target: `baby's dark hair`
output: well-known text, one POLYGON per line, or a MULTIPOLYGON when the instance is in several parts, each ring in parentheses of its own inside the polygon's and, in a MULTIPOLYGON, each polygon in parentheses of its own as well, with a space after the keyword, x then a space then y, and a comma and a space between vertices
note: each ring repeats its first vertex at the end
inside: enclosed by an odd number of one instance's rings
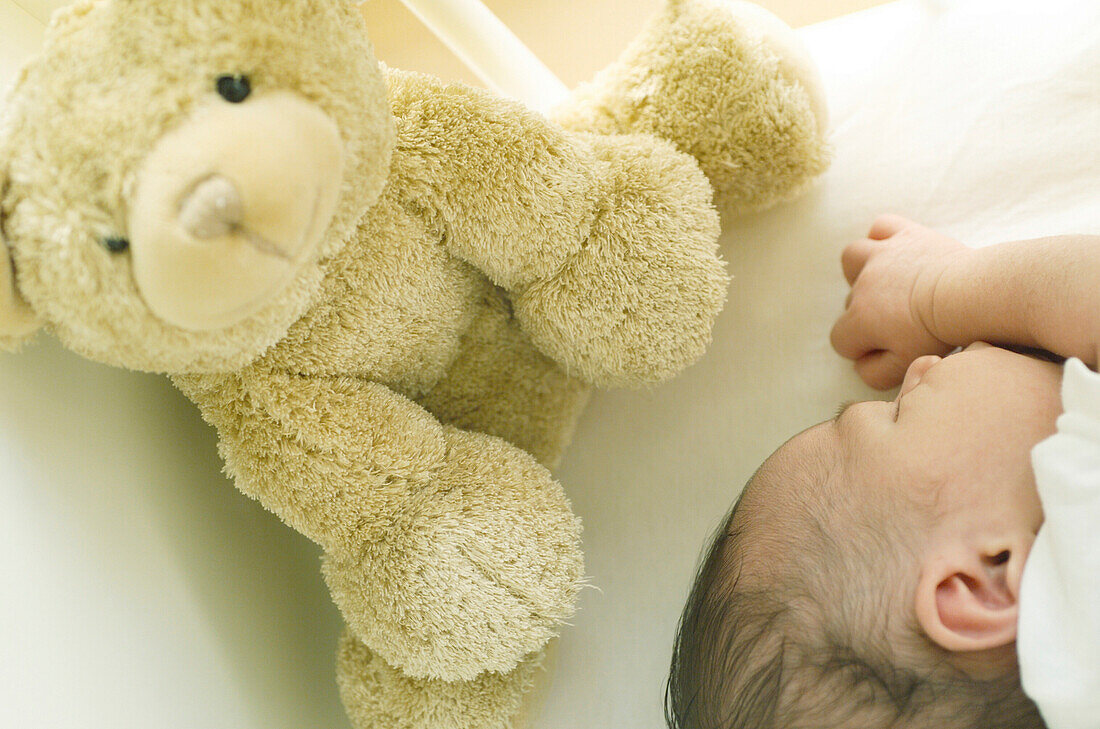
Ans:
POLYGON ((1028 729, 1045 727, 1034 704, 1023 694, 1017 669, 993 680, 976 680, 946 662, 947 652, 920 635, 930 659, 906 666, 890 651, 885 638, 869 641, 830 626, 821 592, 820 564, 845 557, 820 528, 814 529, 822 538, 806 549, 821 561, 793 569, 788 577, 778 573, 761 587, 757 578, 744 585, 742 555, 744 528, 734 526, 740 498, 713 538, 701 564, 678 626, 665 696, 665 718, 670 729, 763 729, 920 728, 1028 729))

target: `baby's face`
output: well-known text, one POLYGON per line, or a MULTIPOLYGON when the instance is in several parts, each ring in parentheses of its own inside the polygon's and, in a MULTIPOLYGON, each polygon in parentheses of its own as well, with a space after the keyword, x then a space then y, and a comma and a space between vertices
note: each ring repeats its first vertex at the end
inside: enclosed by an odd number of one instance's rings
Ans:
POLYGON ((1015 639, 1022 568, 1043 518, 1030 460, 1031 448, 1054 432, 1061 405, 1061 366, 979 342, 948 358, 924 357, 911 363, 896 400, 849 404, 837 417, 798 434, 769 457, 751 480, 704 568, 707 580, 692 616, 692 630, 707 633, 708 645, 731 641, 737 652, 723 653, 704 670, 732 675, 731 686, 742 686, 744 675, 785 675, 777 702, 785 710, 815 718, 803 725, 823 726, 823 711, 851 709, 845 720, 831 722, 838 727, 886 725, 882 703, 865 698, 918 676, 958 682, 957 670, 977 680, 1013 682, 1016 673, 1015 639), (730 663, 734 655, 753 662, 745 671, 730 663), (845 696, 864 697, 846 708, 845 696), (731 637, 748 633, 741 645, 731 637))
POLYGON ((771 553, 746 554, 746 568, 750 569, 755 556, 765 564, 786 546, 781 538, 766 538, 771 529, 789 529, 796 540, 801 514, 811 514, 842 542, 848 518, 864 521, 890 536, 908 526, 922 534, 973 530, 976 523, 991 524, 1007 519, 1036 531, 1043 518, 1030 462, 1030 449, 1053 432, 1060 407, 1061 366, 980 343, 945 358, 926 356, 912 363, 895 401, 869 401, 847 405, 837 417, 800 433, 774 452, 747 488, 735 520, 776 547, 771 553))

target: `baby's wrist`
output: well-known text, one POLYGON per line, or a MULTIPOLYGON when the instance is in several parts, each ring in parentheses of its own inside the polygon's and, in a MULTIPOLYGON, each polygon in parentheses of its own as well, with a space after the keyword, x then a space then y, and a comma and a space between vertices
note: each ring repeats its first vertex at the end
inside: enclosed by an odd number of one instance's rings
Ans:
POLYGON ((911 314, 915 322, 934 338, 946 344, 956 345, 957 331, 964 322, 958 321, 959 317, 965 317, 974 308, 958 301, 958 294, 973 290, 957 279, 965 276, 965 259, 972 253, 971 249, 965 248, 925 263, 918 272, 911 296, 911 314))

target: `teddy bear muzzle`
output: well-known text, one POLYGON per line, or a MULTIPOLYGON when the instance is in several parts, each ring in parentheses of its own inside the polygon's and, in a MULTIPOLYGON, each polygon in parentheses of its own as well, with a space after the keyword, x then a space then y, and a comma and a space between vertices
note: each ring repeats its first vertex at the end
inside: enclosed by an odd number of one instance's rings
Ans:
POLYGON ((336 124, 316 105, 291 92, 277 91, 232 104, 212 93, 185 121, 162 136, 140 165, 128 219, 134 276, 140 294, 154 315, 169 324, 192 332, 226 328, 256 313, 286 288, 318 249, 337 207, 343 171, 343 148, 336 124))

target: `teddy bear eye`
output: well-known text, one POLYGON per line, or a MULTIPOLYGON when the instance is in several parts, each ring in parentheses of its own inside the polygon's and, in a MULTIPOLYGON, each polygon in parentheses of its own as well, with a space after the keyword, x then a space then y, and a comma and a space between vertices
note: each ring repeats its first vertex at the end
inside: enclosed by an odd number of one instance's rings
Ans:
POLYGON ((218 93, 227 101, 234 103, 240 103, 247 99, 252 90, 250 81, 248 77, 243 75, 223 75, 218 78, 216 85, 218 93))
POLYGON ((115 254, 124 252, 129 248, 130 243, 127 239, 119 237, 108 237, 100 240, 100 244, 108 251, 115 254))

